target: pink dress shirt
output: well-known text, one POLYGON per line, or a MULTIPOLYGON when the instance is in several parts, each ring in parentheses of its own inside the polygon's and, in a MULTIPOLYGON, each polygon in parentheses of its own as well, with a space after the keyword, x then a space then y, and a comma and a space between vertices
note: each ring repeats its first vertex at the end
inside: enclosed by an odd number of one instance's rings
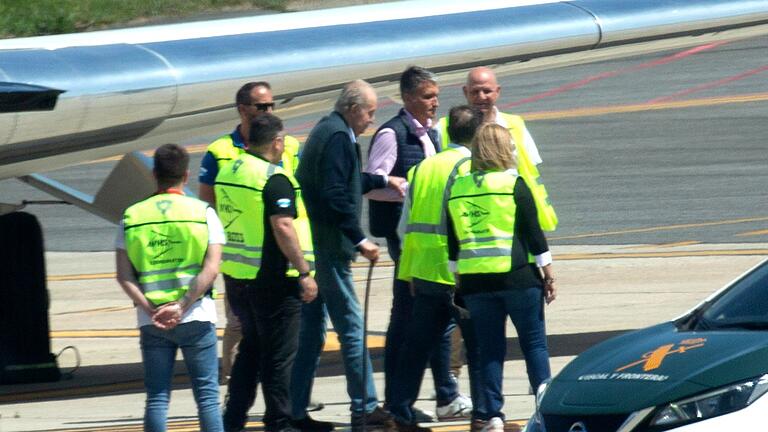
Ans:
MULTIPOLYGON (((397 159, 397 145, 395 131, 389 128, 385 128, 378 132, 374 139, 368 159, 368 165, 365 171, 369 173, 380 175, 389 175, 395 164, 397 159)), ((435 146, 428 136, 427 131, 432 128, 432 120, 428 119, 425 127, 406 110, 404 110, 408 119, 417 135, 422 143, 423 149, 426 157, 430 157, 436 153, 435 146)), ((397 202, 402 202, 403 198, 395 191, 389 188, 375 189, 365 194, 367 198, 380 201, 397 202)), ((407 182, 404 186, 404 192, 407 192, 407 182)))

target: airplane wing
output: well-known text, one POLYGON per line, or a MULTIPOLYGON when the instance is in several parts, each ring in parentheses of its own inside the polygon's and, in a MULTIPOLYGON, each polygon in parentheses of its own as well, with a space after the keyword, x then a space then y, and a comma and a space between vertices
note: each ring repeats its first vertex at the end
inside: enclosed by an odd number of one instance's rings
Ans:
POLYGON ((768 0, 535 0, 501 1, 419 0, 304 12, 54 36, 0 40, 0 150, 0 179, 20 176, 54 194, 61 187, 27 175, 95 159, 225 131, 236 117, 233 94, 245 81, 266 80, 274 86, 276 100, 286 102, 328 95, 352 79, 363 78, 375 84, 396 80, 403 68, 414 63, 442 73, 480 65, 496 65, 567 54, 583 58, 608 52, 615 47, 632 47, 666 40, 768 23, 768 0), (25 85, 50 89, 47 111, 8 108, 9 100, 20 97, 25 85))

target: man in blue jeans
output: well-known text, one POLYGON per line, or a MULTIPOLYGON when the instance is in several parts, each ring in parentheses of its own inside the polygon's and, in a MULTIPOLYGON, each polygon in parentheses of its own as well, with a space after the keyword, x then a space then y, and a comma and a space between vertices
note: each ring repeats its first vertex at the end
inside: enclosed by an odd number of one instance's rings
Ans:
POLYGON ((439 345, 446 330, 455 322, 460 326, 465 341, 470 373, 471 403, 464 403, 454 387, 453 403, 442 405, 449 409, 441 412, 438 404, 438 415, 460 417, 476 416, 472 405, 478 401, 480 380, 477 365, 476 339, 469 318, 461 314, 455 304, 455 281, 448 267, 447 228, 444 207, 452 184, 456 177, 469 172, 471 151, 468 147, 484 118, 481 111, 466 105, 451 108, 449 116, 450 143, 446 150, 420 163, 410 170, 408 176, 410 187, 404 210, 404 248, 397 277, 410 285, 413 293, 413 311, 408 323, 409 330, 405 336, 394 371, 393 381, 398 384, 389 393, 387 407, 398 420, 412 425, 414 431, 421 430, 415 424, 421 421, 414 411, 413 404, 417 399, 426 364, 432 351, 439 345))
POLYGON ((361 431, 363 422, 372 427, 391 430, 395 427, 391 415, 379 407, 369 356, 363 349, 363 325, 362 312, 355 292, 350 265, 358 251, 371 262, 379 258, 379 248, 366 238, 360 227, 362 194, 374 188, 391 187, 399 191, 404 178, 361 173, 360 150, 356 138, 372 124, 377 104, 376 92, 366 81, 358 80, 346 85, 336 103, 334 111, 322 119, 311 131, 302 153, 297 174, 311 222, 316 262, 316 276, 319 292, 318 301, 303 305, 299 349, 295 360, 291 382, 294 427, 303 431, 330 431, 334 424, 312 420, 306 413, 313 380, 326 334, 325 316, 329 315, 340 340, 347 382, 347 391, 351 399, 352 431, 361 431), (367 375, 362 374, 364 361, 367 365, 367 375))
POLYGON ((182 189, 188 178, 189 157, 185 149, 173 144, 165 144, 155 151, 153 172, 157 183, 157 193, 127 208, 116 241, 117 281, 136 306, 145 376, 144 380, 147 393, 144 422, 144 431, 165 431, 173 370, 177 350, 181 348, 190 378, 197 407, 201 431, 220 432, 223 428, 219 407, 217 339, 215 331, 216 309, 211 294, 212 284, 218 273, 222 247, 225 242, 224 231, 215 211, 204 202, 184 195, 182 189))

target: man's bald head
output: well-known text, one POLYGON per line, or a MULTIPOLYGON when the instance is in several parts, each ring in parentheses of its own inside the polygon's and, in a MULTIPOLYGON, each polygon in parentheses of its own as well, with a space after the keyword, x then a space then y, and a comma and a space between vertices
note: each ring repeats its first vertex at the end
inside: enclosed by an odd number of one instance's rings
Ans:
POLYGON ((467 81, 463 89, 464 94, 468 103, 473 106, 481 110, 485 116, 485 121, 492 121, 494 117, 494 107, 501 90, 497 82, 495 73, 489 67, 477 67, 470 70, 467 77, 467 81))

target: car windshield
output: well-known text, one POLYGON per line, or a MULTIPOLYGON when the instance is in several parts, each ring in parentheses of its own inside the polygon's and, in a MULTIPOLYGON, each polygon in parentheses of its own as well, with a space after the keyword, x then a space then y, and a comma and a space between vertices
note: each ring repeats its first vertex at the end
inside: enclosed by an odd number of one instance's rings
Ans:
POLYGON ((713 300, 709 307, 704 309, 695 327, 699 330, 732 329, 768 330, 768 260, 759 266, 713 300))

